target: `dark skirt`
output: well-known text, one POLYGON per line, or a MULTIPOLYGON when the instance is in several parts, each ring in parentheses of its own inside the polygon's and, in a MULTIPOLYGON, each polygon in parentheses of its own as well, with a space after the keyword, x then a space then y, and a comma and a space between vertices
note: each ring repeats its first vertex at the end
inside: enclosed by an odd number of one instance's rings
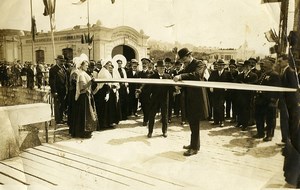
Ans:
POLYGON ((96 118, 94 105, 93 100, 87 93, 82 93, 78 98, 76 102, 75 100, 74 107, 74 115, 71 133, 72 137, 76 137, 83 138, 90 137, 91 132, 95 130, 97 126, 97 122, 96 118))

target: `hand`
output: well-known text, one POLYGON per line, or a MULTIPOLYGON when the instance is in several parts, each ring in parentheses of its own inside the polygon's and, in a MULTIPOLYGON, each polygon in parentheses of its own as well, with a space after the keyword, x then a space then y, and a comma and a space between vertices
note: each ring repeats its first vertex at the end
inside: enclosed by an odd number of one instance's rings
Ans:
POLYGON ((176 83, 177 82, 181 80, 181 75, 177 75, 176 76, 175 75, 173 79, 176 83))
POLYGON ((142 91, 141 89, 136 89, 136 93, 140 94, 142 91))
POLYGON ((213 88, 209 88, 211 93, 212 91, 213 93, 213 88))
POLYGON ((175 90, 178 91, 180 91, 181 87, 177 86, 175 86, 175 90))
POLYGON ((109 99, 109 93, 107 93, 105 97, 105 98, 106 103, 109 99))
POLYGON ((115 89, 114 87, 113 92, 116 93, 117 91, 116 87, 115 89))

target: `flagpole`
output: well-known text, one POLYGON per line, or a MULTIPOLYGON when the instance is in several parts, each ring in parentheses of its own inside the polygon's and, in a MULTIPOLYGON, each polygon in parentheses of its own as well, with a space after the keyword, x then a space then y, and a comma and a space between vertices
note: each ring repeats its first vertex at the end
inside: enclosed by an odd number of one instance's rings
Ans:
POLYGON ((50 14, 49 13, 50 22, 51 36, 52 45, 53 53, 53 61, 56 57, 56 53, 54 39, 54 34, 53 27, 54 29, 53 24, 53 19, 52 21, 53 17, 52 16, 54 15, 50 14))
POLYGON ((89 57, 88 55, 89 59, 90 60, 91 49, 89 39, 90 41, 90 29, 89 14, 89 0, 87 0, 87 15, 88 21, 87 26, 88 24, 88 53, 89 57))
POLYGON ((34 42, 33 35, 35 35, 33 29, 34 31, 33 24, 33 11, 32 4, 32 0, 30 0, 30 4, 31 14, 31 25, 32 39, 32 64, 34 64, 34 42))

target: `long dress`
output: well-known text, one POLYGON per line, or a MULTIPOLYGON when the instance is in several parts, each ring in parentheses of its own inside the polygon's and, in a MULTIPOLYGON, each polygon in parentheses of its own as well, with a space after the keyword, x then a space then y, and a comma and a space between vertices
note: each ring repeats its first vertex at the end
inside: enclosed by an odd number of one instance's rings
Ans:
POLYGON ((76 89, 75 101, 74 108, 74 112, 73 127, 74 137, 85 138, 90 137, 91 133, 91 132, 95 130, 97 126, 97 119, 93 97, 91 95, 91 87, 89 86, 88 88, 84 89, 80 89, 80 87, 79 83, 82 82, 83 84, 87 84, 91 79, 89 75, 84 71, 79 71, 78 73, 76 89))

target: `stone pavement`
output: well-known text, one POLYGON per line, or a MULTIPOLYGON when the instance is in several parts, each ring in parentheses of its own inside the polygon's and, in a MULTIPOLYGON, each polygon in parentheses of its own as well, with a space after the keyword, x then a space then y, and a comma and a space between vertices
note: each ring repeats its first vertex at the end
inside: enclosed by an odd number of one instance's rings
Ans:
MULTIPOLYGON (((222 128, 212 126, 206 121, 201 122, 201 148, 199 154, 189 157, 184 157, 182 146, 188 144, 190 139, 189 126, 181 126, 177 118, 173 118, 172 122, 169 126, 167 138, 162 137, 160 124, 157 120, 152 139, 146 138, 147 128, 142 126, 142 118, 131 117, 128 121, 122 121, 115 129, 93 132, 92 139, 72 139, 66 136, 66 131, 61 133, 61 141, 28 149, 18 157, 0 162, 0 184, 4 184, 0 189, 12 188, 19 189, 24 186, 38 189, 223 189, 292 189, 285 183, 282 170, 283 160, 281 153, 281 147, 276 144, 280 142, 281 138, 279 127, 275 130, 275 136, 271 142, 265 142, 250 137, 256 132, 254 125, 249 131, 244 132, 228 123, 222 128)), ((56 134, 56 140, 60 139, 60 134, 56 134)))

